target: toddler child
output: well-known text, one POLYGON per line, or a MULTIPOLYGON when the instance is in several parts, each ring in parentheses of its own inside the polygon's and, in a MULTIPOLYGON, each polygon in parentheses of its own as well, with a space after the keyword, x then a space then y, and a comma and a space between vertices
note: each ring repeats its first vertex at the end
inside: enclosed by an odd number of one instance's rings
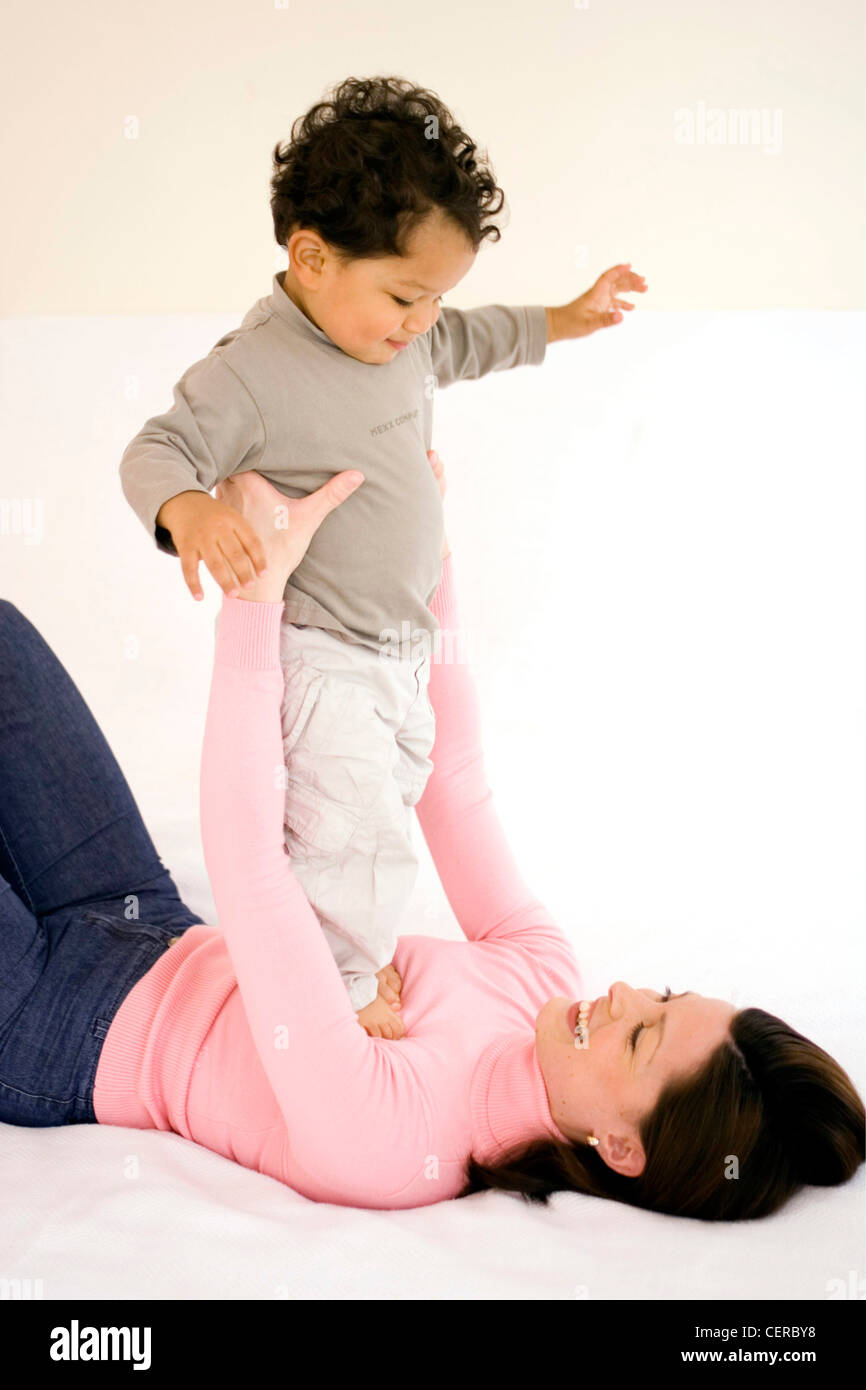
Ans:
MULTIPOLYGON (((500 231, 483 219, 503 206, 491 170, 437 96, 400 78, 347 79, 295 124, 289 144, 275 149, 271 204, 276 241, 288 251, 288 270, 274 275, 272 289, 175 384, 173 407, 147 421, 125 450, 119 467, 124 494, 160 550, 179 557, 190 592, 200 598, 198 564, 201 559, 227 594, 252 581, 264 555, 254 531, 211 491, 231 474, 255 469, 289 499, 308 495, 341 470, 358 469, 366 481, 323 522, 286 588, 281 640, 285 693, 281 710, 286 782, 285 841, 296 874, 315 910, 360 1021, 374 1036, 402 1036, 397 998, 386 984, 401 918, 417 874, 410 815, 429 777, 435 728, 426 688, 438 624, 428 607, 440 580, 444 520, 439 485, 429 462, 434 388, 516 366, 542 363, 549 339, 577 336, 603 325, 600 310, 613 304, 611 284, 595 301, 595 319, 580 318, 576 303, 559 308, 492 306, 465 311, 439 305, 468 272, 485 237, 500 231)), ((635 277, 620 275, 617 288, 640 288, 635 277)))

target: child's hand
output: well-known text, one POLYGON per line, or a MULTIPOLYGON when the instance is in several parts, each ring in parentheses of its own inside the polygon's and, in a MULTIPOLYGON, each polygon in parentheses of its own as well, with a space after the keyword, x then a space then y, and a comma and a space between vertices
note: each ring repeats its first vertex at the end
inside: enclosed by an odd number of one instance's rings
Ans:
POLYGON ((383 998, 377 995, 372 1002, 357 1012, 358 1022, 371 1037, 382 1037, 397 1041, 405 1035, 406 1029, 402 1019, 390 1007, 383 998))
POLYGON ((235 508, 202 492, 188 491, 176 495, 162 505, 157 515, 157 523, 169 531, 181 562, 183 576, 194 598, 203 599, 199 578, 199 564, 202 560, 225 594, 236 595, 241 587, 249 587, 266 567, 265 550, 259 535, 235 508))
POLYGON ((633 311, 636 305, 620 297, 624 293, 634 292, 643 293, 648 289, 644 276, 632 271, 630 262, 614 266, 605 271, 586 292, 568 304, 547 309, 548 327, 548 341, 585 337, 601 328, 612 326, 623 321, 622 310, 633 311))

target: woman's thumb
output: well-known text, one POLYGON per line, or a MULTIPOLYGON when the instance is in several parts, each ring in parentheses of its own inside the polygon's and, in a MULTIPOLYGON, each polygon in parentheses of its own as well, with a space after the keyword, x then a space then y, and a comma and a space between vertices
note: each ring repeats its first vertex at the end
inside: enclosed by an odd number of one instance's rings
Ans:
POLYGON ((325 516, 347 499, 366 478, 359 470, 347 470, 335 475, 306 499, 313 514, 313 523, 317 527, 325 516))

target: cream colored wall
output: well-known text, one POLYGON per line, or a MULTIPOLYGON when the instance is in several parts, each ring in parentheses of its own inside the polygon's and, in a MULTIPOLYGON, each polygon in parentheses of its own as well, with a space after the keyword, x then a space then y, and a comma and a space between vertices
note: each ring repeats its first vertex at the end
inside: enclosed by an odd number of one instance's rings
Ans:
POLYGON ((278 257, 267 206, 271 150, 303 112, 344 76, 395 73, 436 90, 490 157, 508 201, 510 222, 499 245, 486 247, 449 302, 565 302, 618 260, 630 260, 650 283, 645 309, 864 307, 863 206, 864 130, 863 6, 860 0, 832 0, 817 6, 782 0, 620 0, 406 4, 404 0, 303 4, 264 0, 86 0, 77 4, 7 0, 3 81, 5 215, 0 223, 0 313, 7 315, 244 310, 269 288, 278 257))

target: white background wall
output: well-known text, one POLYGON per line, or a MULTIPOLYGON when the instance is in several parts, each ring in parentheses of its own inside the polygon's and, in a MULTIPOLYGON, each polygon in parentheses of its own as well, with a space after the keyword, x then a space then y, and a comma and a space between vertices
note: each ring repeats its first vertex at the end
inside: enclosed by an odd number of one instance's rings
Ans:
POLYGON ((830 0, 819 7, 780 0, 613 0, 495 0, 408 5, 399 0, 305 4, 292 0, 80 0, 75 4, 6 0, 2 68, 5 215, 0 224, 0 313, 97 314, 244 311, 263 291, 275 252, 268 202, 271 150, 330 85, 350 76, 396 73, 437 92, 492 161, 512 213, 507 238, 480 255, 457 306, 495 301, 552 302, 572 297, 609 264, 632 259, 653 286, 652 309, 862 308, 863 47, 864 11, 860 0, 830 0), (724 145, 700 140, 712 111, 723 113, 724 145), (756 132, 739 130, 738 111, 758 112, 756 132))
MULTIPOLYGON (((511 210, 501 244, 485 248, 450 303, 562 303, 584 290, 607 265, 630 259, 651 287, 621 324, 583 341, 550 345, 546 363, 441 392, 434 439, 449 478, 446 513, 465 619, 474 634, 490 783, 527 880, 573 936, 593 995, 619 977, 637 985, 695 990, 772 1009, 817 1038, 864 1082, 862 1031, 866 742, 863 628, 863 21, 861 5, 724 4, 471 6, 190 4, 29 6, 14 0, 3 80, 7 214, 0 226, 3 457, 0 502, 30 499, 43 516, 38 542, 7 524, 0 535, 0 590, 36 624, 75 678, 129 778, 147 824, 191 907, 212 912, 198 845, 198 769, 219 590, 202 567, 207 603, 193 603, 176 562, 157 552, 123 499, 116 471, 122 451, 147 417, 170 404, 172 383, 266 292, 278 260, 267 201, 270 150, 300 114, 342 76, 395 72, 436 89, 490 156, 511 210), (681 144, 673 113, 700 105, 767 112, 768 143, 681 144)), ((454 932, 426 858, 406 930, 454 932)))

